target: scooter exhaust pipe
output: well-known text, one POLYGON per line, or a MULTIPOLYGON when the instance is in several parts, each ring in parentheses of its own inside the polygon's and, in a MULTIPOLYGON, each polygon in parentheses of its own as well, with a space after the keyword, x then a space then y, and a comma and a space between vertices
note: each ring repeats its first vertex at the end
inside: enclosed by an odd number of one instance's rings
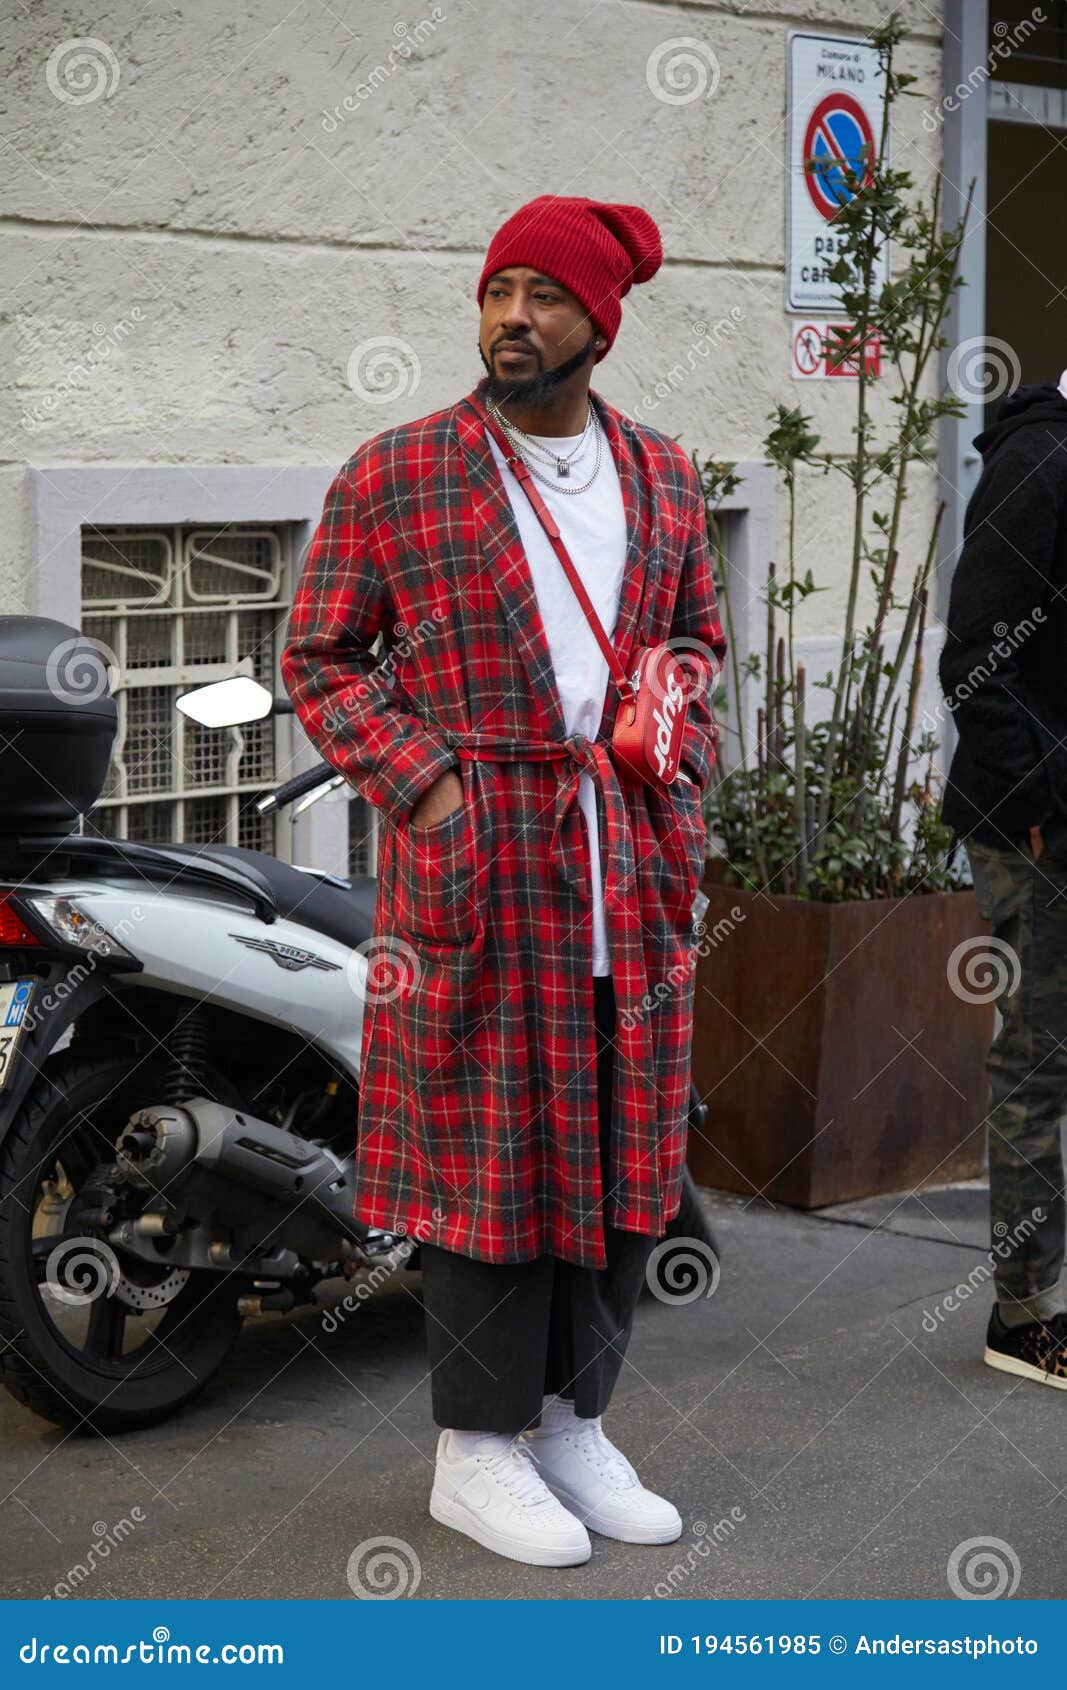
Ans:
POLYGON ((132 1114, 116 1144, 116 1162, 120 1175, 132 1183, 185 1205, 200 1218, 212 1218, 236 1227, 262 1219, 262 1201, 265 1197, 293 1215, 286 1225, 286 1241, 291 1242, 294 1227, 299 1237, 290 1245, 313 1257, 336 1247, 337 1232, 363 1244, 368 1230, 352 1217, 354 1194, 350 1169, 334 1153, 257 1117, 202 1097, 179 1104, 151 1105, 132 1114))

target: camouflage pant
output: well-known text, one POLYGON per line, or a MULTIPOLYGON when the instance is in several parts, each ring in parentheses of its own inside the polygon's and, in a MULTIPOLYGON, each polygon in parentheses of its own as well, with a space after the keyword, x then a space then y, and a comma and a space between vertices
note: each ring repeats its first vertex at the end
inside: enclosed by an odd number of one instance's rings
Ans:
POLYGON ((991 970, 998 984, 997 1006, 1003 1021, 988 1055, 989 1099, 988 1127, 990 1200, 995 1287, 1002 1314, 1008 1319, 1047 1318, 1066 1305, 1058 1287, 1064 1254, 1064 1168, 1059 1123, 1067 1101, 1067 870, 1053 865, 1045 852, 1036 862, 1028 848, 1002 849, 966 841, 979 913, 992 923, 991 970))

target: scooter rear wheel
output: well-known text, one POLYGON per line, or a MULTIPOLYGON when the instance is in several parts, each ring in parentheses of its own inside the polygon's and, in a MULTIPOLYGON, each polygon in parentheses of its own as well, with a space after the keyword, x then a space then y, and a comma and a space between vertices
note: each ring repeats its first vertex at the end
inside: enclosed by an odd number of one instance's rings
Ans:
MULTIPOLYGON (((56 1056, 34 1083, 0 1148, 0 1379, 15 1398, 57 1425, 114 1433, 150 1426, 171 1416, 197 1396, 222 1365, 243 1324, 236 1298, 247 1285, 232 1273, 180 1268, 160 1269, 113 1248, 89 1214, 79 1222, 94 1170, 112 1161, 117 1134, 135 1109, 161 1100, 166 1059, 132 1062, 129 1050, 80 1051, 73 1048, 56 1056)), ((240 1107, 223 1078, 209 1075, 214 1097, 240 1107)))

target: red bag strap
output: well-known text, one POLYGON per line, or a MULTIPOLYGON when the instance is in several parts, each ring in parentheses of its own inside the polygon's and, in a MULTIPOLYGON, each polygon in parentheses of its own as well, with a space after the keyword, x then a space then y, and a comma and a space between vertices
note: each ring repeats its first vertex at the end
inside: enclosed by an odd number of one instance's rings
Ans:
POLYGON ((609 666, 610 671, 624 701, 630 703, 634 696, 634 690, 611 643, 608 638, 579 574, 566 549, 557 523, 536 487, 534 478, 524 458, 516 452, 496 421, 475 401, 471 401, 503 452, 508 466, 525 492, 573 588, 609 666))

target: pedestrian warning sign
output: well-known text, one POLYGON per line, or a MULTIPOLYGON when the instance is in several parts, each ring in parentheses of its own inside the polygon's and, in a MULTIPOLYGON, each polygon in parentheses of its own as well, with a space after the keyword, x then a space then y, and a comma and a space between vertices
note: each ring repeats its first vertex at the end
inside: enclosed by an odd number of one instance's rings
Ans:
MULTIPOLYGON (((853 324, 808 319, 793 332, 792 351, 792 376, 797 379, 821 379, 857 377, 860 371, 859 347, 853 324)), ((871 331, 867 338, 863 363, 867 377, 876 378, 881 374, 881 340, 877 331, 871 331)))
MULTIPOLYGON (((817 35, 794 31, 789 35, 787 215, 787 309, 791 311, 832 311, 840 306, 840 288, 828 276, 840 256, 840 240, 833 223, 836 215, 869 171, 881 139, 884 79, 875 48, 855 38, 817 35)), ((876 286, 889 279, 889 249, 885 243, 877 258, 876 286)))

